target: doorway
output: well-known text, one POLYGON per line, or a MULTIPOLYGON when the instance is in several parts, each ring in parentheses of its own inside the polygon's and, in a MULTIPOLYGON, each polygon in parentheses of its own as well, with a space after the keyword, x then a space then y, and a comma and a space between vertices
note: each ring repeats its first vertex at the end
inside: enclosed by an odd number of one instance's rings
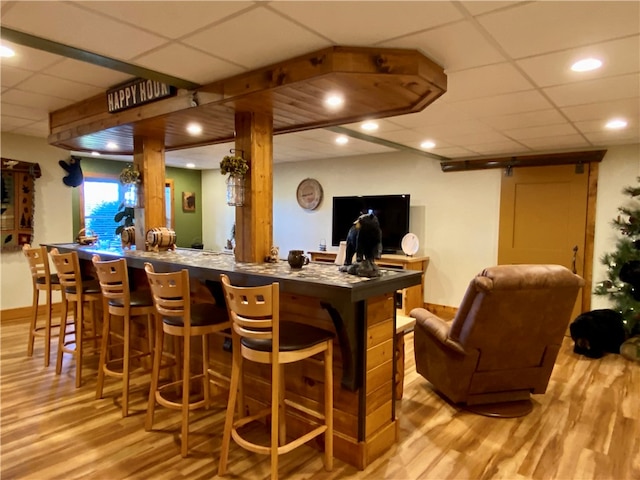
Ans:
POLYGON ((595 197, 597 181, 597 162, 578 165, 558 165, 535 167, 521 167, 505 170, 511 174, 503 176, 501 186, 500 218, 498 256, 498 264, 531 263, 548 263, 563 265, 584 278, 586 283, 581 296, 577 299, 572 318, 590 309, 593 254, 593 241, 595 213, 595 197))

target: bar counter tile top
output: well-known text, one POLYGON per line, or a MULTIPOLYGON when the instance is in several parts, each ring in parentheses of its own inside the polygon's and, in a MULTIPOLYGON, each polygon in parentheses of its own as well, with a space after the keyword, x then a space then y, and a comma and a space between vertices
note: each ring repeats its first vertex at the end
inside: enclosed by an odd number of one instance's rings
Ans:
POLYGON ((141 269, 146 261, 158 268, 173 269, 177 267, 189 269, 191 274, 201 279, 219 281, 219 273, 228 273, 232 281, 247 285, 254 285, 263 282, 281 282, 281 291, 303 294, 308 294, 313 290, 313 296, 335 296, 337 291, 348 292, 351 301, 359 301, 381 293, 398 290, 421 283, 420 272, 380 268, 381 276, 376 278, 360 277, 339 271, 336 265, 311 262, 300 269, 292 269, 286 260, 280 260, 275 263, 248 263, 236 262, 234 256, 225 252, 219 252, 195 249, 181 248, 159 252, 101 248, 97 245, 81 245, 73 243, 45 244, 49 248, 55 247, 62 250, 76 250, 81 258, 89 260, 94 253, 106 258, 126 258, 130 266, 141 269))

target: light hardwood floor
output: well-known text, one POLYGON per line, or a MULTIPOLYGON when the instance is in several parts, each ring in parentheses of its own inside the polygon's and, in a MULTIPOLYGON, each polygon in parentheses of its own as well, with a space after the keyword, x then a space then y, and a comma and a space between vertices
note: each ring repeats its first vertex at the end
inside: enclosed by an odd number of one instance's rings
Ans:
MULTIPOLYGON (((416 373, 413 358, 413 337, 406 336, 407 356, 404 398, 397 405, 400 442, 363 472, 336 460, 333 472, 324 472, 320 453, 306 446, 282 457, 279 472, 282 479, 594 479, 631 480, 640 478, 640 363, 628 361, 618 355, 609 355, 597 361, 572 354, 572 341, 566 337, 546 394, 534 396, 535 407, 531 415, 518 419, 493 419, 474 415, 450 406, 432 391, 427 381, 416 373)), ((42 342, 37 342, 34 357, 27 358, 27 318, 1 322, 1 479, 10 479, 210 479, 216 476, 225 407, 192 414, 189 458, 181 458, 177 434, 180 423, 179 412, 158 408, 153 432, 145 432, 143 427, 148 383, 141 379, 132 393, 132 415, 122 420, 119 403, 120 385, 115 379, 107 382, 104 400, 95 400, 95 361, 88 361, 83 386, 76 390, 70 360, 65 359, 62 376, 55 376, 54 367, 44 368, 42 342)), ((248 453, 232 445, 227 479, 269 479, 269 457, 248 453)))

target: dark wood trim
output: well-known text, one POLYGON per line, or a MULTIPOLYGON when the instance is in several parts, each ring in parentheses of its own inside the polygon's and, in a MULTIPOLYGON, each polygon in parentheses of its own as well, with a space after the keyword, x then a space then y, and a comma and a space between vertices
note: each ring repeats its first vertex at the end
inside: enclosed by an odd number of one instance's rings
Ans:
POLYGON ((441 168, 443 172, 467 171, 474 170, 481 170, 497 168, 505 168, 539 166, 545 166, 601 162, 607 150, 594 150, 592 151, 582 151, 521 156, 503 157, 499 157, 471 160, 463 160, 445 161, 441 162, 441 168))
POLYGON ((593 289, 593 272, 594 248, 596 221, 596 212, 597 190, 599 171, 599 164, 596 162, 589 164, 589 170, 587 207, 585 237, 585 246, 583 272, 583 277, 585 281, 585 285, 582 290, 582 312, 591 311, 591 293, 593 289))

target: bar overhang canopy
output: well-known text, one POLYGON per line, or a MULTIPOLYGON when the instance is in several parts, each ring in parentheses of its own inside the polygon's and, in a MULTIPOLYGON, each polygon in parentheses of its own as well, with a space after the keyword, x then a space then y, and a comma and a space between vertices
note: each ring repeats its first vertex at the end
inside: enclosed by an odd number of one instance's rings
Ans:
POLYGON ((189 90, 179 89, 175 96, 114 113, 109 113, 107 95, 103 94, 51 113, 49 143, 68 150, 113 153, 105 147, 109 141, 119 144, 118 154, 133 154, 133 135, 163 136, 166 151, 234 141, 236 112, 253 112, 271 115, 273 119, 273 134, 280 134, 339 125, 365 120, 419 112, 446 92, 447 83, 444 69, 416 50, 337 46, 323 49, 305 55, 189 90), (333 93, 344 97, 343 107, 332 109, 325 106, 325 97, 333 93), (203 128, 202 134, 195 136, 187 134, 186 125, 192 122, 200 123, 203 128))

